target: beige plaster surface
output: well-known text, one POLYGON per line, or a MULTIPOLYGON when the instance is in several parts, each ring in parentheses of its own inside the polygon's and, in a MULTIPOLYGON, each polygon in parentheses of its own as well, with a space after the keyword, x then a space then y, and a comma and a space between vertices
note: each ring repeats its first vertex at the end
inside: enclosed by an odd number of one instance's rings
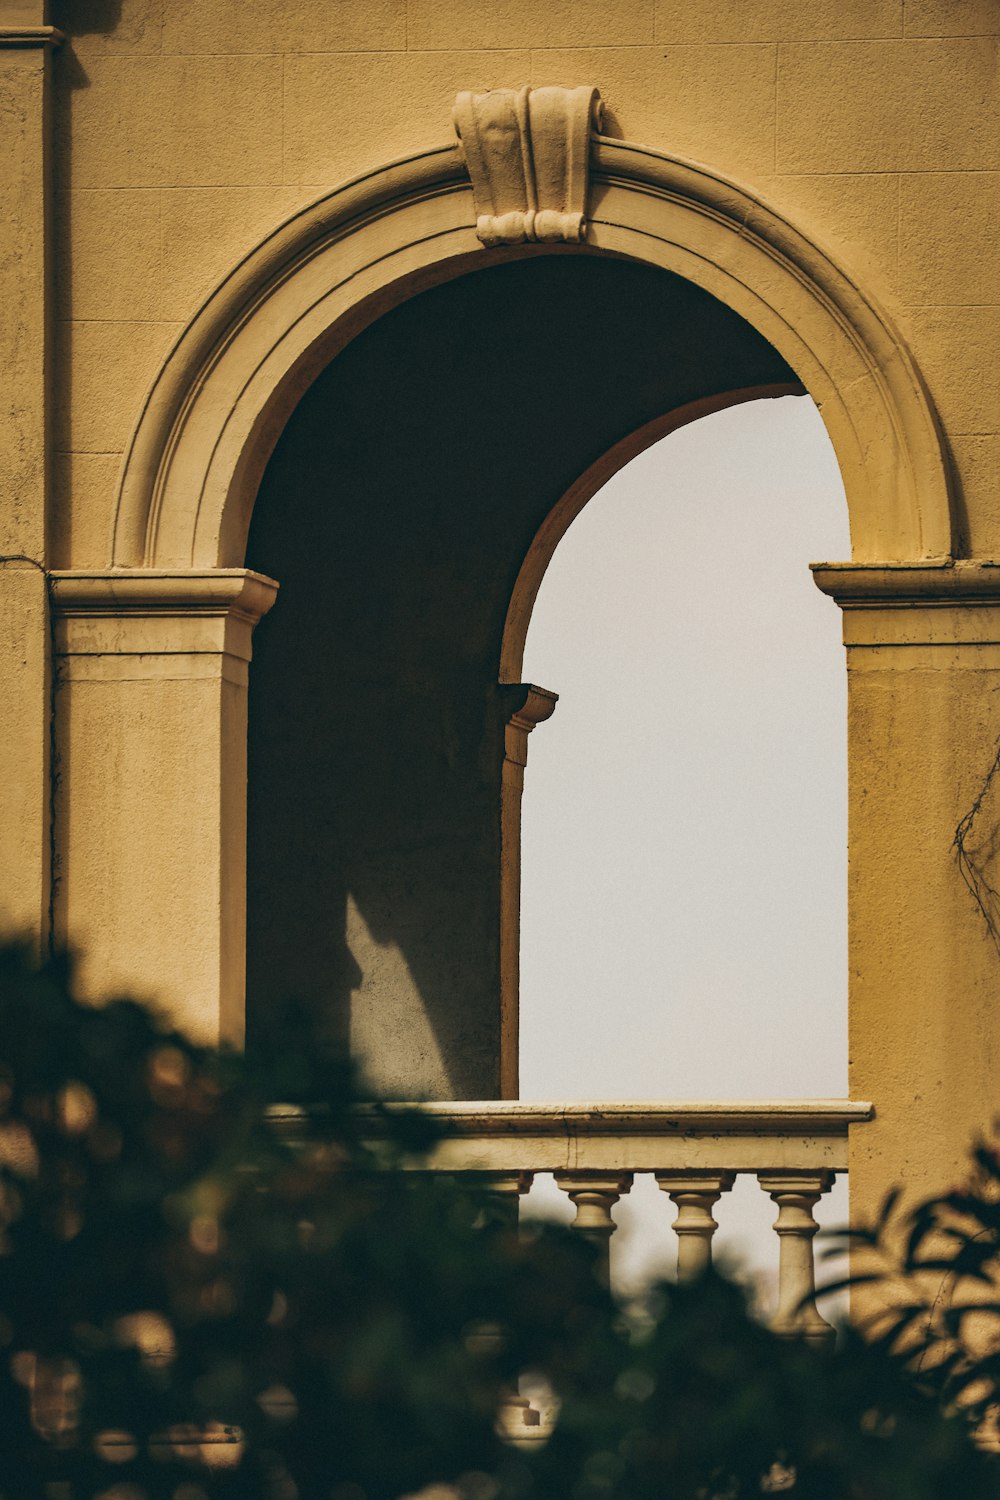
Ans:
POLYGON ((1000 242, 1000 172, 970 171, 963 172, 904 174, 899 177, 899 277, 911 305, 943 306, 991 305, 997 298, 997 247, 1000 242))
MULTIPOLYGON (((921 365, 935 395, 938 411, 947 434, 963 435, 996 433, 1000 420, 1000 363, 995 356, 1000 338, 1000 306, 992 303, 983 305, 908 307, 901 322, 913 345, 921 350, 921 365)), ((1000 538, 991 541, 990 550, 1000 544, 1000 538)))

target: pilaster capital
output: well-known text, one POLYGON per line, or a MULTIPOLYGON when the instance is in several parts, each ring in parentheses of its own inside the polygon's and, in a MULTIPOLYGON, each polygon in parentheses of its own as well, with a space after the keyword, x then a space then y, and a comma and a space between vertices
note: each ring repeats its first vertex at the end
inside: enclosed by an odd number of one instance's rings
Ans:
MULTIPOLYGON (((943 558, 910 562, 820 563, 811 565, 815 584, 843 610, 844 644, 850 648, 879 648, 880 664, 916 666, 925 659, 916 648, 989 648, 990 666, 1000 665, 1000 561, 943 558), (895 656, 889 648, 908 648, 903 657, 895 656)), ((979 666, 983 664, 981 649, 976 655, 979 666)))
POLYGON ((65 40, 64 33, 52 26, 27 27, 23 26, 5 26, 0 23, 0 50, 19 48, 47 48, 57 46, 65 40))
POLYGON ((249 662, 251 629, 272 606, 279 586, 273 579, 247 569, 167 571, 118 569, 99 571, 54 571, 48 577, 58 656, 99 658, 225 655, 249 662))
POLYGON ((47 47, 57 45, 64 40, 64 34, 57 28, 49 23, 49 9, 48 0, 0 0, 0 48, 47 47))
POLYGON ((723 1193, 731 1190, 735 1181, 735 1172, 726 1170, 710 1171, 695 1169, 682 1169, 665 1172, 658 1172, 654 1174, 658 1187, 672 1197, 677 1195, 688 1194, 717 1198, 723 1193))
POLYGON ((1000 604, 1000 561, 941 558, 930 560, 857 563, 849 562, 823 562, 810 564, 816 586, 846 610, 950 606, 957 603, 980 604, 1000 604))
POLYGON ((786 1197, 801 1197, 816 1200, 832 1187, 836 1174, 833 1170, 798 1170, 786 1168, 778 1171, 757 1173, 758 1181, 762 1189, 775 1199, 786 1197))

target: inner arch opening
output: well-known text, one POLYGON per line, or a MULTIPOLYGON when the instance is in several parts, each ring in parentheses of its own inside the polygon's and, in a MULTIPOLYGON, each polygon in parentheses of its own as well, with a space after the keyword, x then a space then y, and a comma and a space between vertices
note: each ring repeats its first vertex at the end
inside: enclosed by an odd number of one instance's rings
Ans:
POLYGON ((792 398, 737 406, 683 427, 648 448, 615 475, 583 509, 555 551, 538 593, 527 638, 524 675, 560 691, 556 715, 532 736, 522 809, 520 1048, 521 1095, 527 1099, 829 1097, 847 1094, 847 827, 846 682, 837 608, 813 586, 807 562, 847 551, 847 509, 835 456, 813 402, 792 398))

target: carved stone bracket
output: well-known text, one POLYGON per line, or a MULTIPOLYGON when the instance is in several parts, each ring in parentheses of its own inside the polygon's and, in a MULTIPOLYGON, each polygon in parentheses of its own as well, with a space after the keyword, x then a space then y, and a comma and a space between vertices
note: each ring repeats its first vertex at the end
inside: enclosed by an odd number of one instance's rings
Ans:
POLYGON ((483 94, 459 92, 454 109, 454 120, 472 181, 477 217, 477 235, 485 246, 527 242, 579 242, 584 240, 591 132, 600 129, 602 105, 596 87, 554 87, 493 90, 483 94))
POLYGON ((536 726, 551 717, 558 701, 558 694, 532 684, 519 684, 504 691, 520 696, 519 705, 512 713, 505 727, 505 775, 519 791, 523 788, 523 774, 527 759, 527 748, 528 736, 536 726))

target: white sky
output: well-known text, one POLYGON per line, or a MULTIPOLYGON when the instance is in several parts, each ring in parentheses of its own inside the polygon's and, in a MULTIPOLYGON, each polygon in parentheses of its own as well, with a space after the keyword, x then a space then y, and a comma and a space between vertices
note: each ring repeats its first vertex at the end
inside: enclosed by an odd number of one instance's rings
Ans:
MULTIPOLYGON (((836 460, 816 408, 807 397, 751 403, 708 417, 663 439, 620 471, 590 502, 562 541, 543 581, 528 635, 523 678, 560 693, 556 715, 531 735, 523 810, 521 969, 521 1097, 529 1100, 716 1099, 846 1096, 846 679, 838 609, 813 585, 807 563, 850 556, 846 506, 836 460)), ((655 1260, 671 1205, 647 1182, 618 1211, 619 1222, 641 1221, 616 1239, 620 1275, 655 1260)), ((755 1263, 774 1261, 773 1205, 749 1183, 718 1211, 730 1244, 755 1263)), ((846 1216, 840 1191, 823 1216, 831 1223, 846 1216)))

